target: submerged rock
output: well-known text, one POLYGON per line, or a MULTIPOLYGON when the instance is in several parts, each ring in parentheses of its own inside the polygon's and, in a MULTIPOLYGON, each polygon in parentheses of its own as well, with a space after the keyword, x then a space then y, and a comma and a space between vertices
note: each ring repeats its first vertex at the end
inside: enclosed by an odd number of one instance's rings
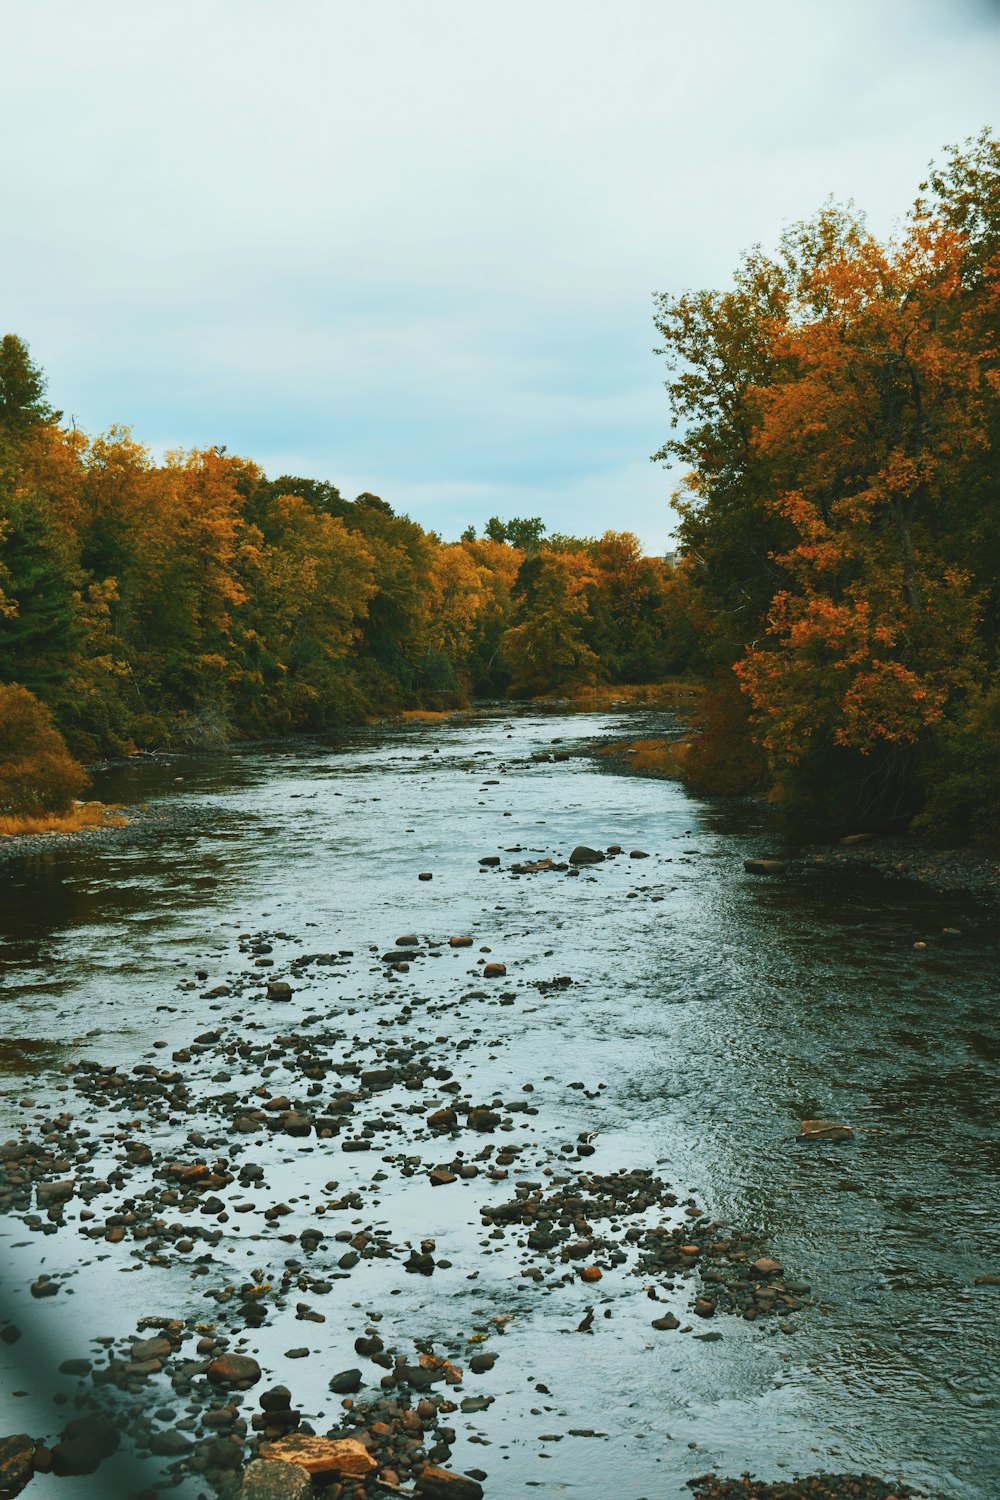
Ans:
POLYGON ((801 1141, 823 1140, 844 1141, 853 1139, 854 1135, 852 1128, 843 1123, 823 1120, 803 1120, 800 1124, 800 1135, 796 1138, 801 1141))

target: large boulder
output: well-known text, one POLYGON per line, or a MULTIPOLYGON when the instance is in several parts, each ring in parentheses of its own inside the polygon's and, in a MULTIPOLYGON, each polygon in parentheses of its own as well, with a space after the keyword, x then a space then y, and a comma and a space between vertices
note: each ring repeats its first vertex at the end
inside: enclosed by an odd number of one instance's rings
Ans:
POLYGON ((377 1466, 364 1444, 355 1439, 333 1439, 303 1434, 296 1434, 272 1443, 262 1443, 260 1447, 261 1457, 270 1461, 281 1460, 311 1474, 331 1473, 360 1478, 372 1472, 377 1466))
POLYGON ((569 862, 574 865, 594 864, 603 862, 606 856, 601 852, 588 846, 581 845, 575 847, 569 857, 569 862))
POLYGON ((262 1374, 261 1368, 257 1361, 249 1356, 244 1356, 227 1352, 212 1360, 205 1372, 208 1380, 214 1385, 223 1388, 245 1389, 259 1381, 262 1374))

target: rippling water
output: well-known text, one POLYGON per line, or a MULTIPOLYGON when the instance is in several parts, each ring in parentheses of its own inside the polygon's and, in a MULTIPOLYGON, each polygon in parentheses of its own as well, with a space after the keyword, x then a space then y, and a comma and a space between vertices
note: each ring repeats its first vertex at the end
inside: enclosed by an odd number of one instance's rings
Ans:
MULTIPOLYGON (((769 881, 744 875, 743 857, 778 846, 761 813, 694 801, 676 784, 620 775, 589 758, 526 765, 527 753, 632 729, 631 721, 600 716, 472 718, 439 726, 376 727, 336 738, 107 771, 97 792, 111 801, 163 800, 192 814, 116 847, 55 852, 0 866, 0 1117, 12 1125, 31 1101, 67 1104, 59 1064, 80 1055, 131 1066, 162 1040, 178 1047, 207 1024, 268 1015, 183 985, 200 966, 215 984, 238 970, 237 933, 276 930, 274 974, 298 947, 354 951, 342 974, 319 971, 272 1024, 283 1031, 307 1011, 353 1016, 360 1035, 374 1019, 370 944, 383 951, 401 934, 471 933, 507 965, 516 1008, 450 1010, 439 1054, 486 1099, 534 1084, 532 1136, 553 1145, 598 1130, 596 1169, 650 1165, 712 1213, 756 1234, 790 1271, 811 1281, 815 1303, 791 1334, 717 1315, 714 1341, 655 1333, 638 1284, 606 1297, 612 1314, 587 1341, 568 1334, 579 1316, 579 1287, 533 1298, 511 1265, 482 1257, 474 1199, 384 1183, 380 1210, 393 1227, 436 1236, 456 1268, 429 1281, 372 1268, 369 1283, 343 1283, 401 1333, 460 1332, 485 1311, 512 1313, 496 1368, 475 1387, 498 1398, 476 1422, 488 1445, 459 1445, 454 1466, 487 1468, 491 1500, 537 1490, 588 1499, 680 1495, 686 1478, 710 1469, 775 1478, 822 1468, 899 1474, 950 1500, 997 1500, 1000 1287, 975 1286, 976 1277, 1000 1272, 997 934, 974 904, 861 875, 815 870, 769 881), (649 860, 617 859, 577 878, 509 876, 510 860, 568 853, 577 842, 648 850, 649 860), (805 1117, 847 1120, 858 1132, 853 1142, 799 1147, 793 1139, 805 1117), (530 983, 560 974, 575 984, 544 997, 530 983), (607 1438, 539 1441, 572 1428, 598 1428, 607 1438), (479 856, 502 853, 502 871, 480 873, 479 856), (940 941, 944 926, 962 929, 960 942, 940 941)), ((70 1337, 61 1299, 27 1308, 21 1272, 39 1257, 17 1224, 0 1238, 13 1302, 79 1354, 95 1332, 124 1333, 148 1310, 190 1311, 198 1295, 183 1267, 128 1276, 129 1261, 98 1257, 76 1280, 70 1337)), ((284 1367, 288 1328, 255 1334, 262 1363, 312 1412, 322 1408, 329 1371, 354 1362, 345 1324, 323 1334, 333 1353, 284 1367)), ((449 954, 405 979, 421 994, 457 996, 469 965, 449 954)), ((283 1142, 290 1193, 302 1175, 332 1168, 283 1142)), ((83 1482, 37 1480, 31 1493, 84 1494, 83 1482)), ((43 1245, 50 1266, 80 1254, 53 1235, 43 1245)), ((30 1427, 25 1408, 5 1399, 5 1429, 30 1427)), ((260 1249, 233 1243, 228 1252, 251 1265, 260 1249)), ((414 1036, 446 1023, 413 1020, 414 1036)))

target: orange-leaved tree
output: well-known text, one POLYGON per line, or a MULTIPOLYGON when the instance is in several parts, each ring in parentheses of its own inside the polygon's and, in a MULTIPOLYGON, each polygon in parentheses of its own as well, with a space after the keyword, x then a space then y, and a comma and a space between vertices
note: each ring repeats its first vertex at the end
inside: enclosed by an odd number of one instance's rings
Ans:
POLYGON ((774 380, 759 393, 762 418, 754 442, 773 477, 769 508, 790 526, 794 542, 774 558, 787 581, 772 597, 765 636, 752 642, 736 668, 779 781, 842 750, 878 758, 882 788, 901 776, 908 747, 916 745, 962 704, 977 671, 976 600, 966 574, 952 563, 939 535, 935 513, 960 482, 970 456, 985 444, 989 363, 963 291, 964 236, 938 221, 912 222, 902 242, 887 247, 856 231, 804 275, 791 316, 774 329, 774 380))
POLYGON ((87 785, 89 779, 83 767, 72 758, 47 709, 30 691, 17 684, 0 684, 0 814, 21 817, 42 813, 63 813, 87 785))

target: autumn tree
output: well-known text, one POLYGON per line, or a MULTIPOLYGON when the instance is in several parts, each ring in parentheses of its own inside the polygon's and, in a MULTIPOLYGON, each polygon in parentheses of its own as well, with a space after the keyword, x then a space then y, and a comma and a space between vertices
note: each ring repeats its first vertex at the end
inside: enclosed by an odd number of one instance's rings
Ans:
POLYGON ((511 677, 510 692, 517 696, 531 695, 599 681, 602 671, 600 660, 585 640, 585 629, 588 613, 586 586, 594 578, 587 558, 543 550, 526 558, 520 569, 514 591, 515 608, 514 621, 502 637, 501 649, 511 677))
POLYGON ((64 741, 54 726, 49 712, 30 691, 18 684, 0 684, 0 814, 21 817, 41 813, 63 813, 87 785, 89 779, 83 767, 70 756, 64 741))

